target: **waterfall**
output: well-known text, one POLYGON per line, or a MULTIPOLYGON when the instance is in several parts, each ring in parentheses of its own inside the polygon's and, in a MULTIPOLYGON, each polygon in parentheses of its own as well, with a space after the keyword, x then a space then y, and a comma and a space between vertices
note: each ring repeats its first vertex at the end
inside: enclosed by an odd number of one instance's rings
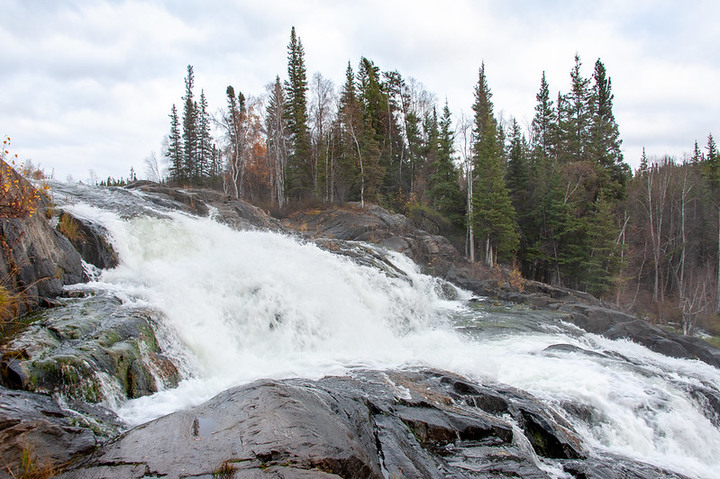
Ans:
MULTIPOLYGON (((177 212, 152 210, 157 214, 119 214, 86 194, 74 193, 78 197, 62 206, 76 215, 100 223, 109 231, 121 262, 116 268, 102 271, 95 281, 81 288, 111 291, 133 305, 141 304, 164 312, 163 342, 186 376, 177 388, 126 402, 117 409, 120 415, 133 424, 200 403, 229 387, 261 378, 316 377, 346 374, 357 368, 379 369, 426 366, 452 371, 480 382, 504 383, 532 393, 571 422, 590 449, 627 456, 695 477, 715 477, 720 467, 720 421, 710 410, 702 390, 720 396, 720 371, 702 362, 669 358, 627 341, 613 341, 581 331, 553 313, 498 308, 459 290, 449 296, 439 280, 425 275, 404 255, 388 253, 388 259, 401 274, 392 274, 327 251, 295 237, 263 231, 236 231, 209 218, 200 218, 177 212)), ((116 201, 134 201, 130 194, 116 201)))

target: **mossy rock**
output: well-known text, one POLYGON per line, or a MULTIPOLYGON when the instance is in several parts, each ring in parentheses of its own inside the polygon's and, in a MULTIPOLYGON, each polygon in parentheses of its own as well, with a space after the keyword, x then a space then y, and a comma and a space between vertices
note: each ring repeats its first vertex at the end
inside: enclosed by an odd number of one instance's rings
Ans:
POLYGON ((154 393, 161 387, 178 385, 179 375, 177 368, 162 354, 152 326, 158 312, 124 306, 118 299, 110 296, 97 295, 92 297, 67 299, 64 306, 45 310, 32 325, 17 335, 0 349, 0 378, 6 387, 46 393, 58 393, 68 397, 95 403, 108 399, 107 394, 117 394, 118 389, 128 398, 135 398, 154 393), (108 379, 117 383, 108 385, 108 379))

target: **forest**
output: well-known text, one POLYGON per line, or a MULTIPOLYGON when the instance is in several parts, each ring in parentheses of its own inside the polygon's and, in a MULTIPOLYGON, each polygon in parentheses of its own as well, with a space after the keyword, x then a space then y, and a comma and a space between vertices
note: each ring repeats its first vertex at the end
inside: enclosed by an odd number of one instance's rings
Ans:
POLYGON ((642 156, 639 169, 633 172, 622 156, 619 126, 614 118, 612 81, 601 59, 596 60, 591 76, 584 76, 579 54, 570 71, 570 91, 552 94, 544 73, 539 81, 534 118, 525 131, 515 119, 497 118, 485 64, 479 66, 471 118, 454 119, 446 101, 443 105, 415 79, 403 77, 398 71, 385 71, 363 56, 355 67, 348 61, 344 83, 338 88, 319 72, 308 79, 302 42, 293 27, 287 49, 287 78, 276 77, 260 96, 247 95, 230 85, 225 91, 226 107, 217 115, 210 114, 204 89, 197 97, 193 67, 188 65, 183 98, 171 108, 169 133, 162 157, 168 168, 165 176, 156 159, 147 160, 151 178, 177 185, 216 188, 281 215, 299 209, 346 202, 373 203, 404 214, 428 231, 448 236, 472 262, 507 265, 528 279, 587 291, 620 308, 690 334, 698 327, 720 335, 720 158, 711 133, 684 158, 642 156))

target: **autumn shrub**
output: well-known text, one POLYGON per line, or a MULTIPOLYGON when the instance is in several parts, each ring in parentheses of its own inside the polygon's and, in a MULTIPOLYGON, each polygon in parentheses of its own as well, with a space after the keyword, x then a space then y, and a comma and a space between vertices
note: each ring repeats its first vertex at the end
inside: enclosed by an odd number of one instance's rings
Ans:
POLYGON ((514 264, 513 267, 508 276, 508 282, 510 286, 516 289, 521 292, 524 291, 525 281, 520 270, 516 264, 514 264))
POLYGON ((16 165, 17 154, 11 156, 8 149, 10 145, 10 138, 3 139, 3 145, 0 151, 0 218, 23 218, 32 216, 37 210, 40 197, 39 191, 16 171, 16 166, 21 170, 23 169, 22 165, 16 165))

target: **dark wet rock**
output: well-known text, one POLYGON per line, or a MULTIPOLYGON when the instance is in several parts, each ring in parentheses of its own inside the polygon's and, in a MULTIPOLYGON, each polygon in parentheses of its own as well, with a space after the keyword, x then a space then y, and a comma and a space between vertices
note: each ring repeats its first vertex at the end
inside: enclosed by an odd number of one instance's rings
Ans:
POLYGON ((670 471, 648 464, 633 462, 628 462, 627 459, 616 455, 608 454, 580 461, 568 461, 564 463, 564 470, 569 473, 573 477, 580 479, 654 479, 689 479, 687 476, 670 471))
POLYGON ((606 355, 592 351, 588 350, 569 344, 555 344, 547 347, 543 350, 544 353, 549 354, 578 354, 593 358, 598 358, 602 359, 609 358, 606 355))
POLYGON ((68 239, 73 246, 78 252, 84 261, 101 269, 106 269, 113 268, 118 265, 119 261, 118 256, 110 242, 107 230, 102 226, 89 220, 77 217, 69 213, 65 212, 61 215, 61 219, 65 217, 64 221, 74 222, 77 225, 78 231, 77 235, 68 239))
POLYGON ((161 207, 173 210, 185 211, 200 216, 207 216, 209 212, 209 208, 197 191, 174 188, 147 181, 136 181, 125 187, 129 190, 136 190, 143 193, 148 193, 144 197, 151 202, 161 207))
POLYGON ((403 215, 390 213, 378 206, 372 205, 363 208, 358 204, 352 203, 344 206, 335 206, 319 210, 312 210, 295 213, 284 220, 286 226, 314 238, 323 238, 354 241, 361 241, 374 244, 389 250, 404 253, 430 273, 444 275, 461 256, 445 237, 434 235, 417 228, 403 215))
POLYGON ((130 399, 156 392, 160 386, 176 386, 179 379, 179 373, 171 361, 164 356, 157 342, 152 325, 156 320, 156 312, 122 306, 119 300, 104 296, 65 300, 64 307, 49 309, 35 313, 29 326, 1 347, 0 377, 4 385, 11 388, 48 393, 55 393, 93 403, 108 399, 107 382, 113 383, 130 399))
POLYGON ((17 305, 16 317, 39 306, 53 304, 55 298, 63 293, 63 286, 87 280, 80 256, 67 239, 51 227, 45 215, 43 206, 33 216, 25 218, 0 218, 0 277, 8 290, 19 295, 20 300, 17 305))
POLYGON ((69 401, 62 403, 47 395, 7 389, 0 385, 0 457, 2 464, 0 477, 7 477, 8 468, 15 473, 21 470, 22 454, 31 451, 38 465, 50 469, 58 468, 67 463, 75 456, 92 450, 104 440, 117 434, 122 425, 114 413, 104 408, 75 401, 69 401))
POLYGON ((184 211, 200 216, 212 215, 217 220, 239 230, 259 229, 283 232, 288 232, 287 228, 279 221, 260 208, 221 192, 208 189, 183 189, 173 188, 147 181, 139 181, 128 185, 128 189, 141 192, 146 200, 167 209, 184 211))
POLYGON ((252 230, 256 229, 287 233, 289 230, 278 220, 274 218, 262 209, 241 200, 236 200, 225 198, 221 200, 215 200, 209 203, 216 209, 215 214, 215 218, 219 221, 226 224, 235 229, 242 230, 252 230))
POLYGON ((231 467, 235 478, 274 477, 298 478, 307 477, 381 478, 392 477, 436 478, 509 477, 549 478, 548 466, 578 473, 578 477, 680 477, 627 459, 589 457, 571 427, 531 395, 506 386, 474 384, 453 374, 431 370, 409 370, 401 371, 358 371, 351 377, 327 377, 320 380, 263 380, 225 391, 199 407, 172 414, 134 428, 73 465, 60 478, 209 477, 231 467))

